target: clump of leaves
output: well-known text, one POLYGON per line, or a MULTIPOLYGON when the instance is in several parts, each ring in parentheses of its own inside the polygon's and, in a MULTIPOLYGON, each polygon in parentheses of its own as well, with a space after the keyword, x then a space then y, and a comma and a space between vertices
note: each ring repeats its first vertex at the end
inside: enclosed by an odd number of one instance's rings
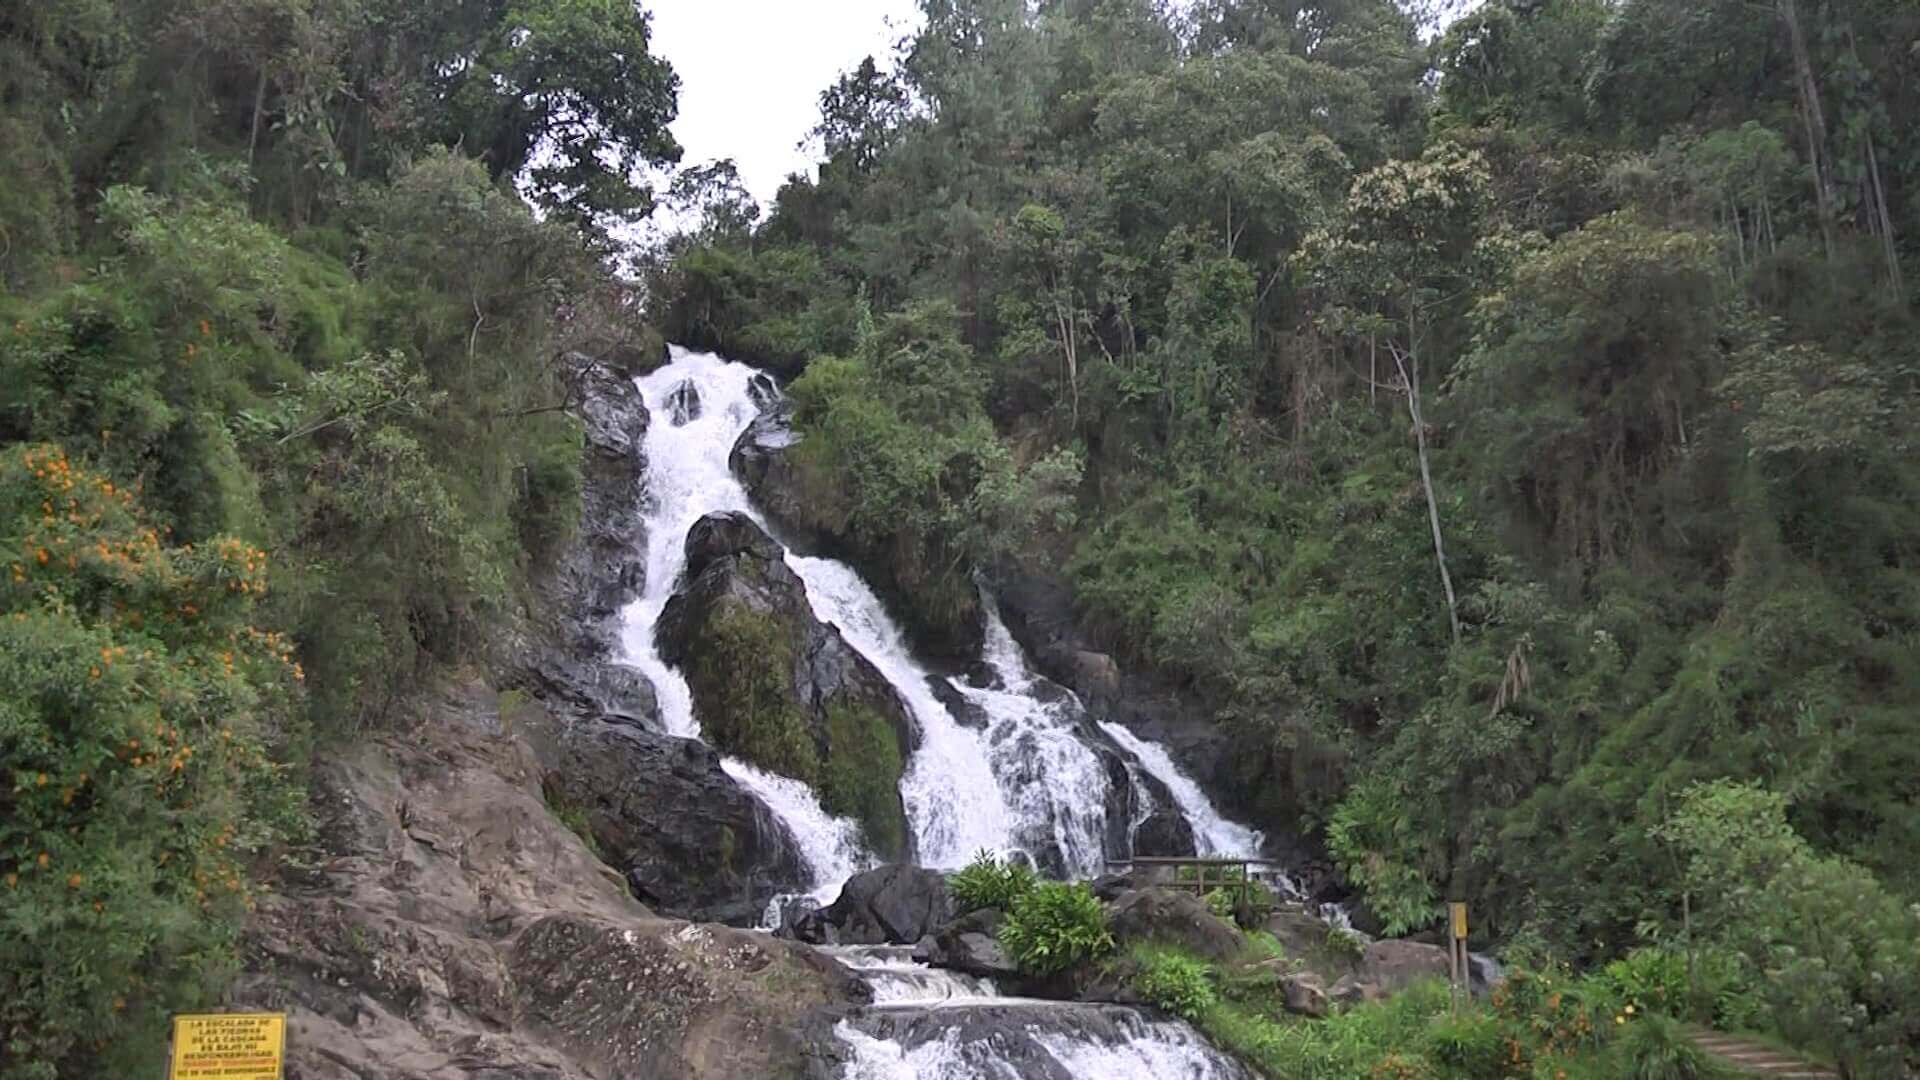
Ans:
POLYGON ((1621 1076, 1634 1080, 1701 1080, 1725 1075, 1708 1054, 1693 1043, 1675 1021, 1655 1013, 1627 1022, 1614 1050, 1621 1076))
POLYGON ((1009 912, 1018 901, 1034 888, 1037 878, 1028 866, 1016 860, 1003 860, 994 852, 982 849, 969 864, 949 879, 948 886, 958 908, 966 912, 990 907, 1009 912))
POLYGON ((1015 901, 1008 917, 999 930, 999 940, 1022 971, 1041 975, 1059 973, 1079 963, 1097 958, 1113 950, 1113 942, 1104 908, 1085 884, 1041 883, 1015 901))
POLYGON ((1218 1001, 1213 981, 1214 968, 1196 957, 1169 950, 1145 951, 1136 957, 1140 967, 1133 979, 1134 988, 1149 1002, 1162 1010, 1190 1021, 1197 1020, 1218 1001))
POLYGON ((1426 1054, 1430 1059, 1470 1077, 1498 1078, 1519 1071, 1526 1057, 1517 1042, 1508 1038, 1497 1018, 1487 1013, 1474 1012, 1465 1015, 1444 1017, 1435 1021, 1427 1033, 1426 1054))

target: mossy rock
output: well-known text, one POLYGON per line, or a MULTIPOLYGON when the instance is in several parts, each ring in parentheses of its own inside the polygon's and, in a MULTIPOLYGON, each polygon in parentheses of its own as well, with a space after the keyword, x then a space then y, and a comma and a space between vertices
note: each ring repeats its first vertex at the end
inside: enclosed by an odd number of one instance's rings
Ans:
POLYGON ((686 675, 708 739, 716 746, 763 769, 814 784, 819 780, 820 756, 790 677, 794 659, 793 637, 774 615, 755 612, 737 599, 725 598, 711 611, 689 653, 686 675))
POLYGON ((826 721, 829 749, 821 770, 820 790, 822 805, 831 813, 853 818, 863 826, 869 846, 888 857, 903 855, 907 836, 904 808, 898 791, 903 769, 903 755, 895 728, 876 708, 862 702, 836 701, 827 706, 826 721))

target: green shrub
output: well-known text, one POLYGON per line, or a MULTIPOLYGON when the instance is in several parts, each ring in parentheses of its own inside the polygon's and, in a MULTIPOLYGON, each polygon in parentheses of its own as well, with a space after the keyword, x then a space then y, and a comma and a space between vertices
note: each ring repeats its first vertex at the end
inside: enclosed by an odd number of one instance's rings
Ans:
POLYGON ((1059 973, 1079 963, 1103 956, 1114 947, 1104 908, 1085 884, 1043 883, 1033 888, 1016 901, 999 931, 999 940, 1021 970, 1041 975, 1059 973))
POLYGON ((1680 1013, 1688 995, 1687 961, 1683 954, 1659 948, 1639 948, 1605 966, 1603 976, 1623 1003, 1630 1003, 1642 1010, 1652 1010, 1672 1015, 1680 1013))
POLYGON ((1169 950, 1151 950, 1135 955, 1139 967, 1133 978, 1134 988, 1149 1002, 1162 1010, 1190 1021, 1197 1020, 1219 1000, 1212 981, 1214 969, 1198 958, 1169 950))
POLYGON ((1636 1017, 1621 1025, 1623 1031, 1613 1047, 1613 1055, 1623 1080, 1700 1080, 1725 1075, 1709 1055, 1690 1040, 1677 1022, 1656 1013, 1636 1017))
POLYGON ((981 850, 969 864, 949 878, 948 885, 958 908, 964 912, 990 907, 1009 912, 1018 901, 1035 887, 1036 879, 1032 870, 1024 863, 1010 859, 1003 862, 993 851, 981 850))
POLYGON ((1433 1061, 1449 1067, 1474 1080, 1503 1077, 1518 1072, 1524 1059, 1517 1042, 1509 1039, 1498 1019, 1488 1013, 1475 1012, 1457 1016, 1446 1016, 1435 1021, 1426 1034, 1426 1056, 1433 1061))
POLYGON ((49 446, 25 446, 0 453, 0 612, 0 815, 0 1077, 159 1075, 168 1015, 211 1002, 235 964, 237 931, 251 901, 246 860, 292 833, 304 804, 300 786, 284 767, 303 674, 285 639, 254 626, 254 604, 267 587, 266 554, 237 540, 221 539, 191 548, 169 546, 135 508, 130 494, 49 446))

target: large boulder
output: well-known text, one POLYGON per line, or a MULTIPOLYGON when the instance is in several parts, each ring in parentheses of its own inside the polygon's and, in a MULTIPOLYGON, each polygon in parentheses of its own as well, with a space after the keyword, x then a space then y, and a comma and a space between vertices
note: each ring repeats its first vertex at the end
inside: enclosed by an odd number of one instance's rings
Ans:
POLYGON ((1189 892, 1160 888, 1144 888, 1124 892, 1114 900, 1109 911, 1110 929, 1119 948, 1138 942, 1160 942, 1178 946, 1218 962, 1226 962, 1238 956, 1245 947, 1245 939, 1238 929, 1213 914, 1202 899, 1189 892))
POLYGON ((848 880, 833 903, 801 921, 795 928, 795 935, 816 944, 913 944, 932 934, 951 919, 953 904, 944 875, 934 871, 907 865, 890 865, 858 873, 848 880))
POLYGON ((802 889, 809 875, 788 834, 768 809, 722 770, 720 755, 706 744, 605 722, 584 721, 555 727, 529 727, 546 768, 543 783, 547 802, 589 836, 601 857, 623 873, 636 898, 664 914, 751 925, 775 896, 802 889))
POLYGON ((827 810, 860 821, 869 846, 885 858, 905 859, 912 854, 898 782, 917 740, 909 715, 886 679, 831 626, 815 617, 803 584, 784 560, 781 547, 743 513, 710 514, 694 525, 686 541, 688 585, 671 599, 660 617, 657 638, 663 660, 682 669, 707 737, 720 748, 762 768, 812 784, 827 810))
POLYGON ((1449 977, 1450 967, 1445 949, 1441 946, 1402 940, 1382 940, 1369 943, 1359 963, 1358 979, 1390 994, 1422 980, 1433 978, 1445 979, 1449 977))
POLYGON ((805 503, 805 495, 794 458, 789 452, 800 441, 793 429, 790 405, 776 397, 765 404, 765 409, 742 433, 730 454, 730 468, 786 542, 809 553, 822 550, 829 542, 815 523, 815 515, 805 503))
POLYGON ((1006 955, 997 938, 998 930, 1005 917, 998 909, 986 908, 968 913, 936 930, 924 949, 921 957, 925 962, 980 977, 1013 981, 1020 976, 1016 965, 1006 955))
POLYGON ((510 957, 523 1025, 565 1048, 573 1058, 599 1066, 596 1075, 627 1077, 735 1077, 792 1074, 809 1051, 807 1041, 793 1019, 810 1008, 857 1000, 871 994, 848 971, 801 945, 721 927, 677 923, 629 924, 557 914, 534 923, 518 938, 510 957))

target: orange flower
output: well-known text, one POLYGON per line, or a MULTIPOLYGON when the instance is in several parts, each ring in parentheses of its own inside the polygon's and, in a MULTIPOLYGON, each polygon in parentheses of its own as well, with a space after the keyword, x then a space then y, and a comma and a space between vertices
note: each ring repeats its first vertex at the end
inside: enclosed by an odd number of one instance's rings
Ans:
POLYGON ((67 880, 68 888, 76 889, 80 888, 83 882, 82 874, 74 873, 67 880))
POLYGON ((43 851, 37 857, 36 862, 39 868, 43 869, 48 867, 50 863, 50 854, 43 851))

